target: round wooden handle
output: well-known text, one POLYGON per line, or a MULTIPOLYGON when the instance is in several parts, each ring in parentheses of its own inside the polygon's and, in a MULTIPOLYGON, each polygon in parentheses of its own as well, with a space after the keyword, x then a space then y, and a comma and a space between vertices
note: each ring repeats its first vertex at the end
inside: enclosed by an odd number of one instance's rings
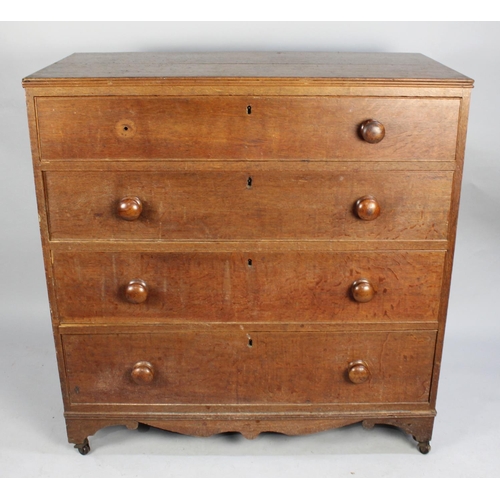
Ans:
POLYGON ((377 218, 380 214, 380 206, 378 202, 373 195, 367 195, 358 199, 355 204, 355 211, 357 216, 361 219, 367 221, 371 221, 377 218))
POLYGON ((133 367, 131 372, 131 376, 134 381, 135 382, 140 385, 145 385, 149 384, 153 381, 154 377, 154 369, 150 362, 144 361, 138 361, 133 367))
POLYGON ((138 219, 142 212, 143 206, 141 200, 137 197, 134 196, 130 197, 125 197, 120 200, 118 204, 117 211, 118 216, 124 220, 129 221, 133 221, 138 219))
POLYGON ((355 384, 359 384, 367 382, 370 379, 371 375, 370 371, 367 365, 364 361, 360 360, 356 360, 349 363, 348 368, 348 376, 350 381, 355 384))
POLYGON ((371 301, 375 295, 375 291, 373 287, 367 279, 363 278, 353 282, 351 286, 351 292, 354 300, 360 303, 365 303, 371 301))
POLYGON ((384 125, 376 120, 371 119, 364 122, 360 125, 360 132, 361 136, 366 142, 374 144, 380 142, 384 138, 385 134, 385 129, 384 125))
POLYGON ((139 279, 134 279, 129 282, 125 288, 125 296, 128 302, 135 304, 142 303, 146 301, 148 294, 148 289, 147 285, 143 280, 139 279))

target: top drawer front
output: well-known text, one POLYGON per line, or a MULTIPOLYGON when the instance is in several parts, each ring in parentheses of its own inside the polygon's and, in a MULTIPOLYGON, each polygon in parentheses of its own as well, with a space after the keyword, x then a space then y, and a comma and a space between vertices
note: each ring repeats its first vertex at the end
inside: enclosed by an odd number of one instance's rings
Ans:
POLYGON ((82 159, 233 159, 256 160, 268 159, 291 160, 297 159, 320 160, 455 160, 455 152, 460 99, 426 98, 295 97, 144 97, 40 97, 36 99, 41 158, 45 160, 82 159), (359 135, 359 126, 368 119, 374 119, 384 124, 386 133, 384 139, 375 145, 365 142, 359 135))

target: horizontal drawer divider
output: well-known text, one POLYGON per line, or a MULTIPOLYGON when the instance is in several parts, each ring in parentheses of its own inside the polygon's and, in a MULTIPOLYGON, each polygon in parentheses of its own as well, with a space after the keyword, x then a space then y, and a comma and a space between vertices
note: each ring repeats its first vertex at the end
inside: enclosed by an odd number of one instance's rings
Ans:
POLYGON ((59 334, 114 334, 121 333, 158 334, 170 332, 192 331, 207 332, 264 332, 268 331, 289 333, 298 332, 354 332, 362 330, 367 333, 381 331, 387 332, 394 331, 402 331, 410 334, 422 331, 435 331, 438 327, 438 322, 426 321, 416 322, 364 323, 322 322, 308 323, 275 323, 215 322, 194 322, 142 323, 138 324, 122 323, 64 323, 58 326, 59 334))
POLYGON ((387 418, 410 417, 432 417, 436 415, 436 411, 427 409, 416 409, 415 407, 428 408, 428 403, 403 403, 349 403, 349 411, 342 411, 338 407, 346 407, 346 403, 317 404, 311 405, 315 410, 307 411, 304 404, 259 404, 215 405, 208 405, 215 411, 207 411, 207 405, 189 405, 181 404, 151 405, 115 404, 111 405, 76 403, 71 405, 72 410, 65 412, 64 416, 69 419, 73 418, 80 419, 90 418, 95 419, 111 417, 115 418, 121 415, 125 418, 136 418, 140 421, 157 418, 190 420, 191 419, 217 419, 240 420, 253 419, 296 418, 320 419, 325 418, 372 418, 383 417, 387 418), (122 407, 122 405, 136 409, 129 411, 104 411, 108 407, 122 407), (166 407, 176 407, 176 411, 160 411, 166 407), (85 412, 85 407, 92 407, 92 413, 85 412), (104 409, 100 412, 95 409, 96 405, 104 409), (397 406, 397 410, 389 408, 397 406), (373 406, 380 409, 374 411, 373 406), (151 410, 156 407, 159 411, 151 410), (303 407, 302 411, 296 408, 303 407))
POLYGON ((61 160, 41 161, 39 165, 43 171, 64 171, 68 170, 97 171, 187 171, 199 170, 228 171, 250 168, 254 171, 268 171, 271 167, 272 171, 297 171, 301 172, 330 171, 391 171, 395 170, 414 171, 454 171, 457 165, 455 161, 430 160, 400 161, 353 161, 331 160, 327 161, 319 160, 296 161, 292 160, 242 160, 208 159, 196 160, 168 159, 132 160, 125 158, 114 160, 61 160))
POLYGON ((286 252, 291 251, 330 252, 355 251, 360 252, 378 250, 396 251, 405 250, 433 251, 440 250, 446 251, 450 243, 446 240, 415 240, 411 241, 373 240, 302 241, 292 240, 286 240, 264 241, 260 240, 248 241, 178 241, 136 240, 132 241, 122 240, 52 240, 49 245, 53 250, 63 252, 73 251, 84 252, 218 252, 286 252))

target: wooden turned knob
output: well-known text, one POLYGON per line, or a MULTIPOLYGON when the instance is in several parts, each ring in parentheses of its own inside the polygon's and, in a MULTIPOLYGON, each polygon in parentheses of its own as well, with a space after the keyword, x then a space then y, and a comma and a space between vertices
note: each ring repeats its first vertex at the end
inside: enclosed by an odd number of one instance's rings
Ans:
POLYGON ((118 204, 117 211, 118 216, 124 220, 131 221, 137 220, 141 214, 143 206, 141 200, 137 197, 125 197, 120 200, 118 204))
POLYGON ((373 195, 367 195, 358 199, 355 204, 355 212, 358 217, 363 220, 367 221, 371 221, 377 218, 380 214, 380 206, 378 202, 373 195))
POLYGON ((376 143, 381 142, 385 135, 385 128, 383 124, 375 120, 371 119, 364 122, 360 125, 360 134, 363 139, 364 140, 369 143, 376 143))
POLYGON ((353 296, 354 300, 360 303, 365 303, 371 301, 375 295, 375 291, 373 287, 367 279, 363 278, 352 283, 351 288, 352 298, 353 296))
POLYGON ((366 382, 370 379, 371 375, 370 371, 368 367, 364 361, 360 360, 356 360, 349 363, 348 368, 348 376, 350 381, 355 384, 360 384, 366 382))
POLYGON ((128 302, 135 304, 142 303, 146 301, 148 294, 148 289, 147 285, 143 280, 139 279, 134 279, 129 282, 125 288, 125 296, 128 302))
POLYGON ((134 366, 131 372, 131 376, 135 383, 141 385, 145 385, 149 384, 153 381, 154 377, 154 369, 150 362, 144 361, 138 361, 134 366))

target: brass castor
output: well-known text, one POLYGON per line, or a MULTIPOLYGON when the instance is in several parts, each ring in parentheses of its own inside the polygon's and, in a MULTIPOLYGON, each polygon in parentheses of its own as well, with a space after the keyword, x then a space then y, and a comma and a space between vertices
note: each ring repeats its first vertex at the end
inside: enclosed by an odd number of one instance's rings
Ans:
POLYGON ((431 449, 430 443, 428 441, 426 442, 419 442, 418 445, 418 450, 423 454, 428 454, 431 449))
POLYGON ((89 453, 90 452, 90 448, 88 439, 86 437, 84 441, 82 444, 76 444, 74 447, 78 449, 78 450, 81 455, 85 455, 89 453))

